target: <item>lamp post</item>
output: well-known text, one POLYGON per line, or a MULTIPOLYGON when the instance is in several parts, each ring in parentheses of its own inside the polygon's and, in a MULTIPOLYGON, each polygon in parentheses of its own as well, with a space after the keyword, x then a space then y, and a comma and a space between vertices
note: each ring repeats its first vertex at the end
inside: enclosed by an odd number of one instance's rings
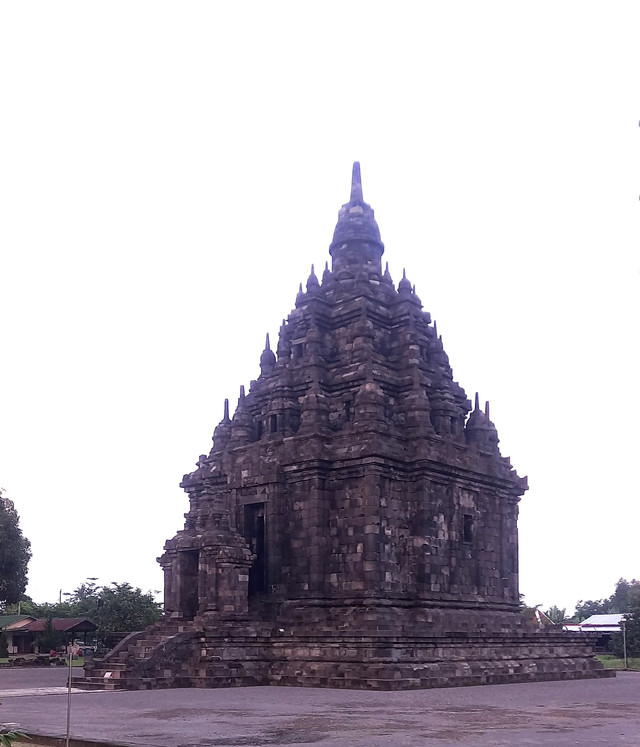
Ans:
POLYGON ((69 747, 70 733, 71 705, 72 681, 72 666, 73 656, 79 654, 80 648, 78 645, 72 643, 67 646, 67 651, 69 667, 68 672, 68 683, 67 704, 66 727, 66 747, 69 747))

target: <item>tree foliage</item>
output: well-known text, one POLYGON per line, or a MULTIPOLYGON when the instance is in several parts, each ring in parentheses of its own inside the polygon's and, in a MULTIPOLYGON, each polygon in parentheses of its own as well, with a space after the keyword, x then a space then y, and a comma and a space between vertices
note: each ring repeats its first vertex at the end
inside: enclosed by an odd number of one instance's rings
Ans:
POLYGON ((626 613, 631 612, 634 607, 640 602, 640 582, 635 579, 628 581, 622 578, 617 582, 614 594, 610 598, 611 612, 616 613, 626 613))
POLYGON ((611 612, 611 606, 610 599, 602 599, 598 600, 579 600, 576 606, 574 617, 575 622, 581 622, 591 616, 598 614, 607 614, 611 612))
POLYGON ((561 609, 554 605, 543 613, 555 624, 560 624, 564 622, 566 618, 566 608, 561 609))
POLYGON ((30 542, 23 534, 19 526, 19 517, 12 501, 2 495, 4 491, 0 488, 0 604, 11 603, 18 601, 26 588, 27 580, 28 564, 31 557, 30 542))
MULTIPOLYGON (((38 604, 25 597, 20 604, 20 613, 40 618, 63 617, 87 617, 98 625, 97 633, 126 632, 141 630, 159 620, 162 615, 161 606, 155 601, 153 592, 146 593, 126 582, 116 582, 103 586, 97 585, 94 579, 89 578, 84 582, 61 603, 53 604, 38 604)), ((16 604, 5 608, 5 612, 14 614, 19 610, 16 604)))
POLYGON ((141 630, 160 619, 162 614, 160 606, 155 600, 151 592, 143 593, 140 588, 134 588, 131 584, 114 582, 107 586, 96 586, 92 579, 75 590, 69 601, 79 614, 89 617, 97 623, 99 632, 128 631, 141 630))
MULTIPOLYGON (((626 633, 627 655, 630 657, 640 657, 640 597, 633 597, 629 611, 625 614, 626 619, 625 623, 626 633)), ((611 649, 616 656, 622 657, 624 652, 623 637, 622 633, 616 633, 612 635, 611 644, 611 649)))
POLYGON ((624 614, 630 612, 636 603, 640 602, 640 581, 633 579, 629 581, 621 577, 617 583, 613 594, 608 598, 596 600, 579 600, 576 606, 574 617, 576 622, 580 622, 593 615, 619 613, 624 614))

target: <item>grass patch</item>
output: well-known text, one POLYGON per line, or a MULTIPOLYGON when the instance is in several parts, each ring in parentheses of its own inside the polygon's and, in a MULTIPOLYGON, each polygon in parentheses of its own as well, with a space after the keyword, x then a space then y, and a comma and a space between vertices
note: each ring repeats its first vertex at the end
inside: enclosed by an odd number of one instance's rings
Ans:
MULTIPOLYGON (((624 669, 624 659, 607 654, 599 654, 595 657, 601 660, 605 668, 609 668, 624 669)), ((629 669, 640 670, 640 658, 629 657, 627 660, 629 669)))

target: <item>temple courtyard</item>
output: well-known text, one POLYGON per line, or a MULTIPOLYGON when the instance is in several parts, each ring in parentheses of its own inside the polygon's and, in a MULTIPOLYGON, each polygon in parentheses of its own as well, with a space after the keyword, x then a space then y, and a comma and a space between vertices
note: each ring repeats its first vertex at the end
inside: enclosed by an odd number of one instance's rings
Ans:
MULTIPOLYGON (((503 745, 546 745, 557 747, 572 745, 640 745, 640 673, 620 672, 616 678, 391 692, 373 692, 302 688, 266 687, 140 691, 73 691, 71 729, 74 745, 90 742, 104 742, 123 745, 193 747, 284 745, 353 745, 372 747, 379 745, 472 745, 476 747, 503 745)), ((64 736, 66 724, 66 669, 6 670, 0 670, 0 723, 15 722, 35 737, 29 744, 40 745, 36 735, 64 736)))

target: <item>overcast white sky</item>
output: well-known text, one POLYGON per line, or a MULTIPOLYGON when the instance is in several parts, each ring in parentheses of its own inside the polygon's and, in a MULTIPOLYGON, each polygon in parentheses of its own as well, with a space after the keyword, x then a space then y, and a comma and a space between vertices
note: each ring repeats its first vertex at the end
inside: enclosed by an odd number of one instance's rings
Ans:
POLYGON ((236 2, 4 2, 0 8, 0 483, 14 501, 33 549, 28 592, 36 601, 54 601, 90 576, 161 590, 160 556, 164 541, 181 528, 188 501, 177 483, 209 445, 226 396, 235 404, 239 386, 257 377, 265 331, 275 336, 312 264, 324 266, 339 206, 348 200, 351 162, 361 160, 365 198, 376 211, 392 275, 397 283, 404 268, 439 327, 457 379, 469 394, 490 400, 503 451, 532 486, 521 502, 521 588, 529 603, 573 607, 578 599, 609 596, 618 577, 640 577, 637 539, 640 516, 638 398, 640 128, 640 7, 637 2, 236 2))

